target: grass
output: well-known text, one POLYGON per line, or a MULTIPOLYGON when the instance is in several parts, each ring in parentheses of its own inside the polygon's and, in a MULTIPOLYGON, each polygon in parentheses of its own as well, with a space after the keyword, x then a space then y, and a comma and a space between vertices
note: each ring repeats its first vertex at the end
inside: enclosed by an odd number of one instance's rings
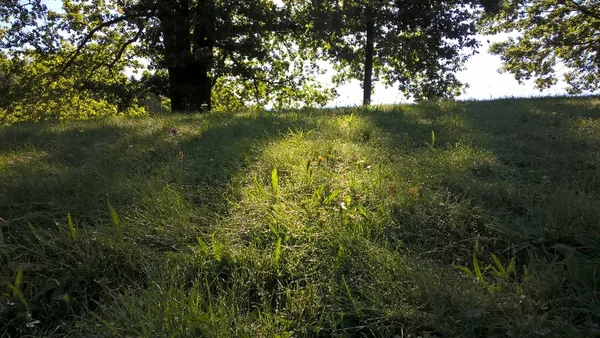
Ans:
POLYGON ((144 119, 112 119, 66 123, 22 124, 0 130, 0 337, 18 336, 277 337, 592 337, 600 334, 600 99, 590 97, 457 102, 387 107, 263 113, 156 116, 144 119))

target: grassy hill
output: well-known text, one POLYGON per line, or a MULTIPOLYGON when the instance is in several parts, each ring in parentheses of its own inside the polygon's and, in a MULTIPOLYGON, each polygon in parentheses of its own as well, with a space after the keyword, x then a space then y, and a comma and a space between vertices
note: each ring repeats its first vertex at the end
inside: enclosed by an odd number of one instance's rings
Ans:
POLYGON ((591 97, 458 102, 388 107, 252 114, 169 115, 140 119, 120 119, 11 126, 0 131, 0 336, 55 336, 242 337, 590 337, 600 335, 600 99, 591 97))

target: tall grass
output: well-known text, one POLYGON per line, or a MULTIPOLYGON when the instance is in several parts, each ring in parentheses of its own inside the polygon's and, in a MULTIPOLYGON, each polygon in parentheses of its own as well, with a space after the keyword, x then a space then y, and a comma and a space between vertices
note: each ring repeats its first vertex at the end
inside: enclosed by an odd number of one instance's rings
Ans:
POLYGON ((592 337, 600 334, 599 282, 600 252, 600 100, 593 97, 431 103, 405 106, 264 113, 156 116, 142 119, 114 119, 14 126, 0 130, 0 286, 0 331, 5 336, 75 336, 348 337, 352 336, 447 337, 592 337))

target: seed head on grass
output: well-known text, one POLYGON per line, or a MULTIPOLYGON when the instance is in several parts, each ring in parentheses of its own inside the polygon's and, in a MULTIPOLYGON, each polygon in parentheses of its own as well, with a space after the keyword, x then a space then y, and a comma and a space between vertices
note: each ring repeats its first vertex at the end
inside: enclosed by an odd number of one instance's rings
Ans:
POLYGON ((409 190, 411 194, 415 197, 418 197, 419 195, 419 188, 417 187, 411 187, 409 190))
POLYGON ((319 155, 317 158, 317 167, 320 167, 322 163, 325 159, 324 157, 319 155))

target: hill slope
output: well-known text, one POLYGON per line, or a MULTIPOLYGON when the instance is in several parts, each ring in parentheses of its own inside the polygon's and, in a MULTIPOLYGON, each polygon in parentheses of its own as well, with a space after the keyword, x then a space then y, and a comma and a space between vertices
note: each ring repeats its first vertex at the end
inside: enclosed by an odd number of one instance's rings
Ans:
POLYGON ((528 337, 580 337, 600 334, 599 282, 600 244, 600 100, 596 98, 556 98, 444 103, 380 108, 232 115, 182 115, 16 126, 0 129, 0 253, 0 335, 150 336, 274 337, 331 336, 528 337))

